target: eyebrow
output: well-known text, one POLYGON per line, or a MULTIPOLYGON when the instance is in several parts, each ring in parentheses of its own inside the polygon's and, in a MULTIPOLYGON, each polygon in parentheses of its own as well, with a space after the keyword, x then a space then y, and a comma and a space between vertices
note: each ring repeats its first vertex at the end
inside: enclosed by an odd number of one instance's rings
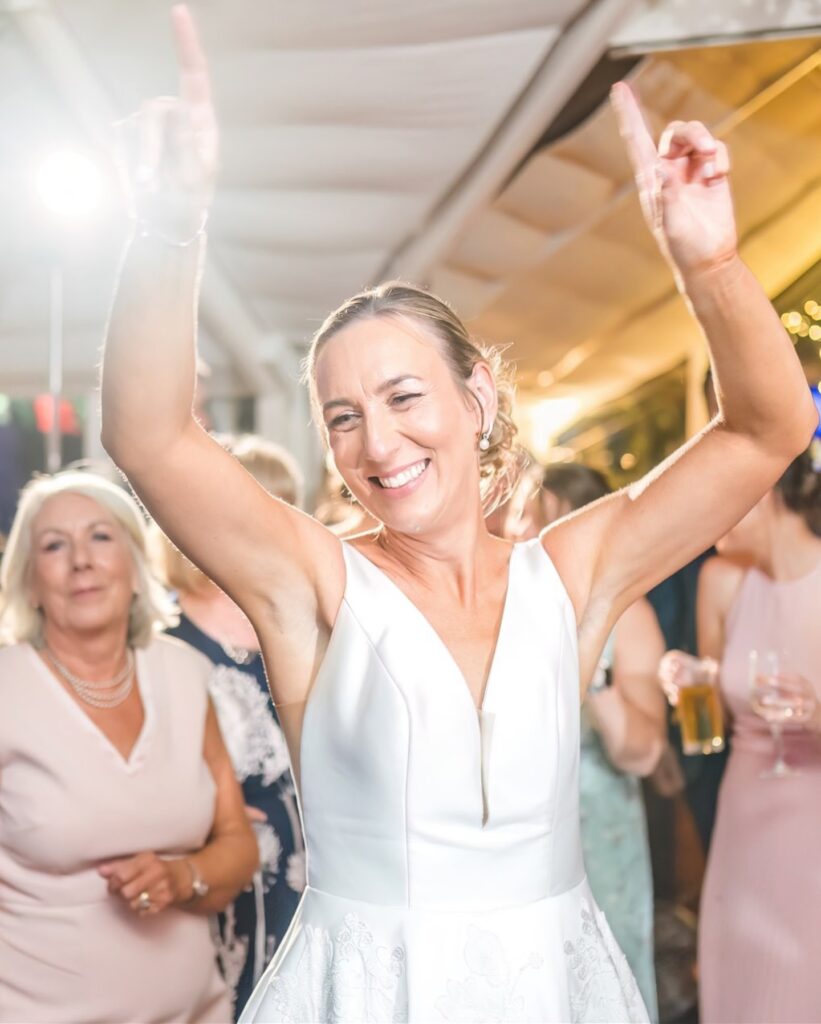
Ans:
MULTIPOLYGON (((36 537, 37 539, 48 533, 55 533, 63 535, 67 535, 69 532, 58 526, 46 526, 37 532, 36 537)), ((109 520, 103 519, 93 521, 87 525, 86 529, 93 529, 100 526, 105 526, 110 527, 114 524, 109 520)))
MULTIPOLYGON (((414 381, 420 383, 422 379, 410 374, 404 374, 391 378, 384 382, 377 387, 376 393, 380 395, 406 381, 414 381)), ((338 407, 350 406, 355 403, 349 399, 341 398, 328 401, 322 405, 323 413, 338 407)))

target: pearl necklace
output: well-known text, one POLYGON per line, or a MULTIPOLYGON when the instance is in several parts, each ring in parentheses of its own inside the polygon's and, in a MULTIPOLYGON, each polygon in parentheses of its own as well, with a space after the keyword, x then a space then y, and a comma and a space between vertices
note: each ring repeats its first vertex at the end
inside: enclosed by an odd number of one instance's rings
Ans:
POLYGON ((48 656, 61 675, 83 701, 97 708, 115 708, 126 700, 133 688, 135 660, 132 649, 127 647, 125 665, 112 679, 100 681, 85 680, 73 674, 54 654, 49 647, 45 647, 48 656))

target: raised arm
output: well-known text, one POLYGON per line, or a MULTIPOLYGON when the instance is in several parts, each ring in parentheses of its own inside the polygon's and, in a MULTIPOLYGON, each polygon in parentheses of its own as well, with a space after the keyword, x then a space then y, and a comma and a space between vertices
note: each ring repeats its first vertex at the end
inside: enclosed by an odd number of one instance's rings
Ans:
MULTIPOLYGON (((341 597, 344 574, 338 540, 315 521, 270 496, 198 424, 191 414, 195 382, 196 307, 205 246, 205 228, 214 182, 217 154, 217 128, 211 103, 207 65, 188 9, 176 6, 172 12, 181 72, 180 98, 152 100, 140 112, 139 160, 133 184, 137 227, 126 253, 109 323, 102 374, 103 443, 165 533, 245 610, 262 633, 309 646, 310 636, 283 626, 305 623, 308 634, 331 621, 341 597)), ((299 700, 300 692, 279 694, 280 700, 299 700)))
POLYGON ((636 484, 584 509, 547 530, 542 542, 562 575, 576 610, 580 632, 603 642, 612 623, 639 596, 707 548, 747 512, 810 441, 817 419, 806 381, 791 344, 764 291, 738 256, 726 149, 698 122, 671 124, 656 149, 629 88, 621 83, 613 93, 619 124, 634 166, 644 213, 708 342, 721 413, 704 431, 636 484))

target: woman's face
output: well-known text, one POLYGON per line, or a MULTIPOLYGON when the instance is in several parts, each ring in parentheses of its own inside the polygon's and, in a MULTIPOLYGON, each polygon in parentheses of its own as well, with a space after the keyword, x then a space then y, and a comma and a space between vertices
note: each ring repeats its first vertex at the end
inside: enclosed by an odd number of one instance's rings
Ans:
POLYGON ((98 632, 127 623, 132 597, 138 586, 137 575, 125 531, 113 514, 104 506, 82 494, 66 492, 48 498, 33 520, 29 585, 32 604, 42 610, 46 632, 56 630, 66 635, 98 632))
POLYGON ((440 342, 422 326, 408 319, 381 317, 357 321, 335 335, 321 351, 316 364, 317 393, 335 465, 353 495, 371 514, 397 533, 422 534, 454 524, 479 506, 479 485, 477 438, 483 427, 489 426, 496 412, 495 387, 488 367, 479 363, 467 383, 485 409, 484 418, 477 404, 456 381, 440 349, 440 342))

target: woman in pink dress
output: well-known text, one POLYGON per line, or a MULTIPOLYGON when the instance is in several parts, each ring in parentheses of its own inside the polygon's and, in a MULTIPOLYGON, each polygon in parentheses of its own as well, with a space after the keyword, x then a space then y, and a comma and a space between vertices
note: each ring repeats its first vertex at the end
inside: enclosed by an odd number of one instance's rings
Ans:
POLYGON ((818 909, 821 905, 821 817, 821 725, 817 717, 807 728, 791 727, 784 732, 786 762, 800 773, 779 778, 761 777, 775 762, 774 742, 766 723, 754 713, 750 703, 749 666, 751 650, 784 652, 791 668, 813 682, 821 698, 821 479, 807 454, 795 461, 777 484, 724 540, 721 557, 708 561, 700 575, 697 610, 700 655, 720 660, 720 685, 732 737, 731 752, 720 792, 716 824, 701 901, 699 951, 701 1018, 703 1024, 738 1023, 807 1024, 821 1020, 821 932, 818 926, 818 909))
POLYGON ((13 643, 0 653, 0 1022, 86 1024, 230 1022, 229 999, 216 965, 207 916, 225 907, 254 874, 258 851, 207 693, 208 660, 179 641, 156 635, 156 630, 174 619, 172 606, 146 568, 142 516, 128 493, 94 474, 74 472, 34 481, 24 492, 6 550, 0 580, 0 624, 13 643))

